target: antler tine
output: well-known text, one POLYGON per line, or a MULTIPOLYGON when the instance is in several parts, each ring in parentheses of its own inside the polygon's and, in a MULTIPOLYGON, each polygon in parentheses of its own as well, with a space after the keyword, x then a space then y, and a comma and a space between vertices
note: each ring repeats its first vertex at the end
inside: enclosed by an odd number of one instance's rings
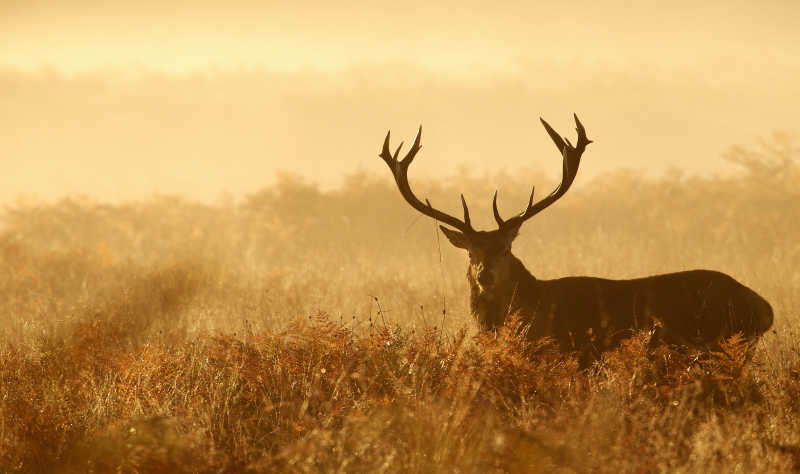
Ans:
MULTIPOLYGON (((461 195, 461 201, 463 209, 464 217, 464 222, 467 227, 471 228, 471 221, 467 204, 462 193, 461 195)), ((433 208, 430 202, 426 197, 425 202, 429 208, 433 208)))
POLYGON ((389 150, 389 147, 391 131, 389 129, 385 138, 382 149, 381 154, 380 152, 379 156, 386 161, 388 156, 390 159, 392 156, 389 150))
POLYGON ((562 138, 544 119, 540 117, 540 121, 555 144, 559 151, 563 151, 566 144, 562 138))
MULTIPOLYGON (((547 132, 562 155, 562 179, 556 189, 547 196, 533 205, 533 190, 527 208, 520 214, 502 223, 498 220, 499 228, 518 226, 546 208, 563 196, 571 186, 577 174, 581 157, 587 145, 593 142, 586 137, 585 128, 574 113, 578 138, 575 146, 567 139, 560 136, 544 119, 539 118, 547 132)), ((496 202, 494 208, 496 212, 496 202)), ((496 219, 500 216, 496 214, 496 219)))
MULTIPOLYGON (((500 215, 497 206, 497 199, 498 191, 495 191, 493 199, 493 211, 494 217, 499 227, 503 227, 506 221, 503 220, 500 215)), ((535 186, 533 186, 531 192, 528 203, 526 207, 526 213, 533 205, 533 201, 535 190, 535 186)))
POLYGON ((464 221, 464 222, 468 228, 472 228, 471 223, 468 207, 463 194, 461 194, 461 201, 463 209, 464 221))
POLYGON ((393 153, 393 158, 396 162, 400 151, 402 149, 404 142, 401 141, 394 154, 393 153))
POLYGON ((576 131, 578 132, 579 142, 580 145, 581 137, 585 143, 584 146, 594 142, 586 137, 585 129, 583 125, 578 118, 576 114, 573 114, 576 125, 576 131))
POLYGON ((497 199, 498 191, 496 190, 493 197, 493 203, 492 201, 493 209, 493 214, 496 221, 499 227, 503 227, 504 221, 501 217, 498 210, 497 205, 497 199))
POLYGON ((428 200, 423 203, 415 196, 410 187, 407 174, 409 166, 420 149, 422 127, 420 126, 413 144, 404 158, 398 161, 399 152, 402 143, 392 155, 389 147, 390 137, 390 131, 387 133, 380 156, 389 167, 401 194, 412 207, 421 213, 453 227, 465 233, 475 232, 471 225, 468 207, 462 194, 461 198, 464 215, 464 221, 433 208, 428 200))
POLYGON ((420 125, 416 136, 411 148, 407 154, 402 160, 405 166, 409 166, 415 157, 417 153, 421 148, 420 144, 421 140, 422 126, 420 125))
POLYGON ((529 201, 527 207, 528 208, 532 207, 535 189, 535 186, 532 186, 531 195, 530 193, 529 201))

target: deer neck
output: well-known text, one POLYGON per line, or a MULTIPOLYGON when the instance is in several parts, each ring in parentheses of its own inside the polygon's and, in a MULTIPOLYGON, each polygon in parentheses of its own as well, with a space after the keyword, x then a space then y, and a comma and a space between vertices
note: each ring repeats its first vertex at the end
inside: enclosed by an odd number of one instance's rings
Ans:
POLYGON ((502 325, 507 315, 517 312, 526 307, 532 307, 536 305, 531 300, 538 299, 537 280, 524 266, 521 261, 512 255, 508 281, 499 282, 489 291, 482 291, 477 281, 473 278, 472 273, 468 271, 468 278, 471 293, 470 298, 471 310, 482 329, 491 329, 502 325))

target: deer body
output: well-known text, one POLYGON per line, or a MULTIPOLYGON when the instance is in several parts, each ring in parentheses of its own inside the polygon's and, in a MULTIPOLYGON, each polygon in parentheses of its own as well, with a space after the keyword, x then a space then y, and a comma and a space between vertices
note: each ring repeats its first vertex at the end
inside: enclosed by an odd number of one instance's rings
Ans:
POLYGON ((528 336, 533 338, 550 337, 565 351, 580 351, 584 365, 638 330, 657 328, 657 338, 664 342, 699 349, 716 348, 716 342, 740 332, 751 341, 770 328, 774 314, 769 303, 752 290, 723 273, 707 270, 694 270, 626 280, 614 280, 582 276, 540 281, 529 273, 518 259, 512 256, 512 271, 506 285, 487 291, 468 273, 470 288, 470 304, 473 315, 483 330, 491 330, 503 324, 509 314, 518 314, 529 324, 528 336))
POLYGON ((564 351, 580 351, 583 365, 638 329, 655 329, 653 340, 702 349, 714 348, 721 339, 740 333, 753 342, 772 326, 773 314, 770 304, 755 292, 723 273, 707 270, 693 270, 626 280, 613 280, 584 276, 538 281, 511 252, 512 243, 523 223, 552 204, 565 194, 575 179, 582 155, 589 143, 583 126, 575 115, 578 139, 574 147, 567 139, 563 139, 542 119, 543 125, 563 157, 562 181, 556 189, 540 201, 534 203, 532 190, 527 208, 521 213, 505 221, 498 213, 496 192, 493 201, 493 213, 499 229, 488 231, 477 231, 472 228, 467 204, 462 194, 463 220, 435 209, 427 200, 423 203, 412 192, 408 183, 407 170, 420 148, 421 128, 410 150, 402 160, 397 160, 402 142, 393 155, 389 150, 388 133, 380 157, 387 163, 405 200, 418 211, 456 229, 439 226, 452 245, 467 250, 470 260, 468 275, 472 313, 482 330, 490 330, 503 324, 508 315, 517 314, 526 322, 529 337, 552 337, 564 351))

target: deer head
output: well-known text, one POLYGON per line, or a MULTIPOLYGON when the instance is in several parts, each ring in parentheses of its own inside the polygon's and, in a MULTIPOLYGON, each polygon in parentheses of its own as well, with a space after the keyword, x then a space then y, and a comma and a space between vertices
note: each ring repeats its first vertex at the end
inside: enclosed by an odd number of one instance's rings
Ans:
POLYGON ((441 230, 454 246, 467 250, 470 260, 468 276, 473 289, 490 298, 500 288, 506 288, 511 277, 512 267, 517 260, 511 254, 512 243, 523 223, 552 204, 567 192, 576 176, 582 154, 591 140, 587 139, 584 127, 575 115, 575 119, 578 138, 574 147, 567 138, 561 138, 546 121, 540 119, 543 125, 563 157, 563 169, 561 182, 557 188, 542 200, 535 203, 533 188, 525 211, 506 220, 502 219, 497 208, 497 191, 493 199, 493 214, 499 228, 488 231, 477 231, 472 227, 467 204, 462 193, 463 220, 433 208, 427 198, 424 203, 415 196, 410 187, 407 174, 409 166, 420 149, 421 126, 411 148, 402 160, 398 160, 402 142, 393 154, 389 150, 390 132, 386 136, 380 156, 390 168, 402 196, 414 209, 450 227, 440 226, 441 230))

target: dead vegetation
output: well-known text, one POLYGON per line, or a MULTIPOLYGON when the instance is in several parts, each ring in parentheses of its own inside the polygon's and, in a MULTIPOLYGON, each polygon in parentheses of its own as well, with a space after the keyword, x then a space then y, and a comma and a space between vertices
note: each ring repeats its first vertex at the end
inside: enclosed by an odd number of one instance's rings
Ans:
MULTIPOLYGON (((573 355, 560 353, 550 341, 520 338, 520 321, 512 318, 495 333, 476 333, 467 313, 464 257, 437 243, 432 222, 416 219, 387 183, 356 175, 341 191, 325 192, 292 177, 238 205, 205 206, 165 197, 110 207, 74 199, 50 205, 17 205, 4 211, 0 250, 0 468, 5 472, 781 472, 800 468, 800 273, 800 185, 796 160, 776 170, 711 179, 674 176, 649 181, 625 172, 587 185, 518 239, 519 249, 536 275, 600 274, 617 277, 701 267, 720 268, 762 292, 775 308, 775 329, 761 338, 753 363, 747 363, 747 342, 733 336, 716 354, 694 354, 666 347, 648 348, 650 333, 637 333, 587 371, 580 371, 573 355)), ((488 196, 488 182, 457 178, 451 183, 428 184, 424 194, 443 204, 459 191, 488 196)), ((527 189, 506 176, 507 202, 525 202, 527 189)), ((475 208, 474 216, 491 217, 489 206, 475 208)))

